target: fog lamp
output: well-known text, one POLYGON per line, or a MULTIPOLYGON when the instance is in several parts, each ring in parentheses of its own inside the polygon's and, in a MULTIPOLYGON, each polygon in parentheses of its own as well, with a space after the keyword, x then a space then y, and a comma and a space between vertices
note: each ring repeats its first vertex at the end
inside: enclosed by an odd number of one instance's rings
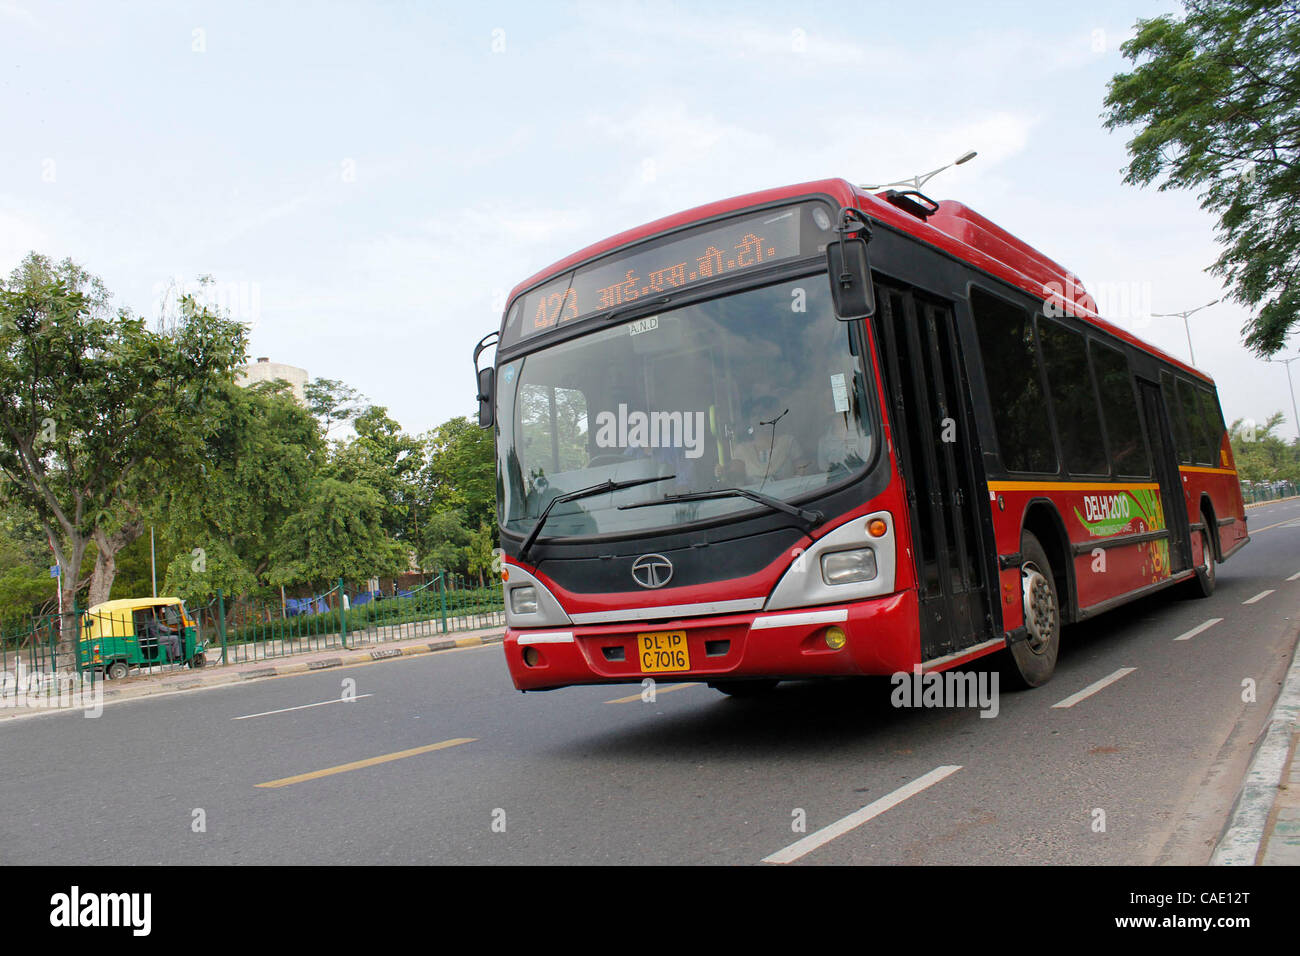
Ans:
POLYGON ((835 650, 842 648, 846 643, 847 637, 845 631, 841 628, 837 626, 833 626, 826 629, 824 636, 824 640, 828 648, 835 650))

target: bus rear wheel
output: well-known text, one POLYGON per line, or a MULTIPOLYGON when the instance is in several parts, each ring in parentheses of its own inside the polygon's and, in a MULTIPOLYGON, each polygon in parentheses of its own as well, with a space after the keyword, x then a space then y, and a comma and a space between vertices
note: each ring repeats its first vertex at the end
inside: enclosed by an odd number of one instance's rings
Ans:
POLYGON ((738 698, 751 698, 763 696, 773 691, 780 681, 773 679, 757 679, 755 680, 729 680, 710 682, 708 686, 730 696, 738 698))
MULTIPOLYGON (((1187 583, 1189 595, 1200 597, 1208 597, 1213 594, 1216 586, 1215 561, 1212 539, 1207 529, 1202 528, 1198 533, 1201 542, 1202 558, 1202 565, 1197 567, 1193 580, 1187 583)), ((1206 521, 1207 517, 1203 515, 1201 520, 1206 521)))
POLYGON ((1058 656, 1061 619, 1059 598, 1050 562, 1038 539, 1031 532, 1025 532, 1022 539, 1021 553, 1022 557, 1021 570, 1022 599, 1026 637, 1012 645, 1006 652, 1005 674, 1013 685, 1026 688, 1037 687, 1047 682, 1053 674, 1058 656))

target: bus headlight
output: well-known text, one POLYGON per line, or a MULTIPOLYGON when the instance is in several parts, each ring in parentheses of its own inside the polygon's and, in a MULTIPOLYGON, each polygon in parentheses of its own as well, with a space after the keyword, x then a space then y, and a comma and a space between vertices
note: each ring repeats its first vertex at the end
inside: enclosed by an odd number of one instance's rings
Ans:
POLYGON ((830 586, 870 581, 877 576, 877 564, 874 550, 870 548, 863 548, 824 554, 821 558, 821 568, 823 581, 830 586))
POLYGON ((521 586, 510 589, 510 599, 512 612, 517 615, 534 614, 538 612, 539 607, 537 589, 531 586, 521 586))

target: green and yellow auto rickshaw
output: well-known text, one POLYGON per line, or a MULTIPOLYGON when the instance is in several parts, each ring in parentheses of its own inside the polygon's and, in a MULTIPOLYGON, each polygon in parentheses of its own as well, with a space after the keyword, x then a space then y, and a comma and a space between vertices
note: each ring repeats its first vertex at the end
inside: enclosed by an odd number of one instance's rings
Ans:
POLYGON ((196 624, 189 616, 181 599, 173 597, 119 599, 102 603, 89 609, 83 617, 80 653, 83 667, 102 671, 109 680, 126 677, 131 667, 151 667, 180 662, 193 668, 206 666, 205 642, 200 641, 196 624))

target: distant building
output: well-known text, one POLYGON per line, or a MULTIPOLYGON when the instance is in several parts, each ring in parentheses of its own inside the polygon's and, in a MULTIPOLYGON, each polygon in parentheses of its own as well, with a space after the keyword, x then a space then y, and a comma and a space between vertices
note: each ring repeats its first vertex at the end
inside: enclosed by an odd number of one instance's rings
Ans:
POLYGON ((281 379, 290 384, 294 396, 299 403, 305 405, 305 388, 309 376, 305 369, 277 362, 272 362, 266 357, 259 357, 256 362, 244 366, 237 375, 236 380, 237 384, 244 386, 281 379))

